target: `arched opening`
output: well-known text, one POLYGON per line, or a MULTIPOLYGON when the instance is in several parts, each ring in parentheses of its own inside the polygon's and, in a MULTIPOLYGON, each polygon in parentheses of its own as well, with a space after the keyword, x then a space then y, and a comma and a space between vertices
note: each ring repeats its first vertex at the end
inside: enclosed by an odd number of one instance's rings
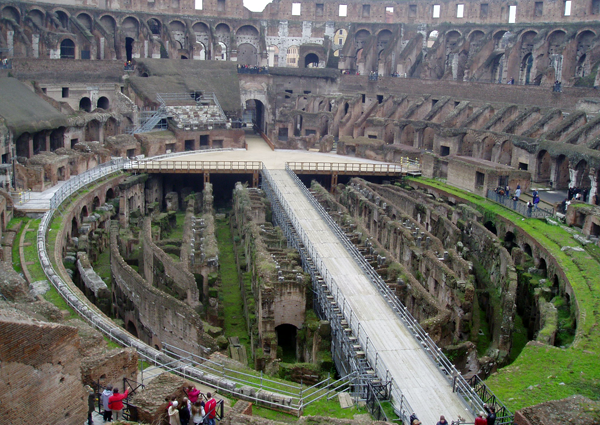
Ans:
POLYGON ((502 83, 503 79, 505 59, 504 53, 503 53, 496 56, 493 60, 491 68, 491 83, 502 83))
POLYGON ((305 62, 304 67, 307 68, 317 68, 319 64, 319 60, 318 56, 314 53, 309 53, 309 54, 305 56, 305 62))
POLYGON ((516 247, 516 238, 514 233, 509 231, 505 234, 504 241, 504 246, 510 254, 511 250, 516 247))
POLYGON ((554 274, 552 282, 552 294, 555 296, 559 294, 559 289, 560 291, 559 284, 559 279, 557 275, 555 274, 554 274))
POLYGON ((533 55, 529 52, 523 59, 521 67, 521 71, 523 74, 523 84, 528 85, 532 83, 531 73, 533 65, 533 55))
POLYGON ((79 110, 81 110, 87 112, 91 112, 91 102, 90 98, 86 97, 84 97, 80 100, 79 105, 79 110))
POLYGON ((40 131, 42 132, 35 133, 33 137, 33 145, 34 155, 38 154, 42 151, 46 151, 46 132, 44 131, 40 131))
POLYGON ((433 150, 434 139, 434 135, 435 133, 433 129, 429 127, 428 127, 423 130, 423 144, 422 148, 427 151, 432 152, 433 150))
POLYGON ((84 223, 83 222, 83 221, 86 216, 87 218, 89 214, 88 211, 87 206, 84 205, 81 210, 80 215, 80 222, 84 223))
POLYGON ((502 143, 499 156, 498 159, 498 163, 505 165, 511 165, 512 157, 512 143, 508 140, 507 140, 502 143))
POLYGON ((543 150, 538 153, 537 160, 537 176, 535 176, 535 181, 540 182, 547 182, 551 180, 551 172, 552 160, 549 152, 543 150))
POLYGON ((184 60, 186 60, 189 58, 185 55, 182 55, 181 54, 180 59, 184 60))
POLYGON ((344 106, 344 116, 348 114, 349 108, 349 104, 347 101, 344 106))
POLYGON ((126 37, 125 42, 126 55, 126 59, 128 62, 132 60, 133 56, 133 48, 135 40, 134 39, 130 37, 126 37))
POLYGON ((11 6, 7 6, 2 9, 2 17, 8 19, 14 20, 17 24, 20 24, 20 15, 19 11, 15 8, 11 6))
POLYGON ((97 102, 97 108, 102 108, 100 109, 108 110, 109 108, 109 101, 107 97, 103 96, 99 98, 97 102))
POLYGON ((277 333, 278 345, 278 353, 281 346, 282 361, 288 363, 295 363, 297 359, 296 354, 296 347, 297 329, 295 326, 288 324, 283 324, 276 327, 275 329, 277 333))
POLYGON ((86 124, 85 129, 85 140, 88 141, 100 141, 100 122, 94 119, 86 124))
POLYGON ((251 120, 253 124, 257 126, 261 132, 265 132, 265 125, 264 118, 265 120, 264 110, 264 106, 262 102, 258 100, 254 99, 250 99, 246 101, 244 113, 244 121, 251 120))
POLYGON ((50 149, 51 151, 55 151, 57 149, 64 147, 64 139, 65 127, 59 127, 59 128, 52 131, 50 135, 50 149))
POLYGON ((71 237, 78 237, 79 233, 78 232, 78 225, 76 217, 73 217, 72 221, 71 222, 71 237))
POLYGON ((103 135, 105 139, 108 137, 117 135, 118 133, 118 123, 115 118, 111 117, 106 122, 103 127, 103 135))
POLYGON ((556 170, 555 183, 556 181, 555 187, 558 189, 564 189, 569 187, 570 180, 569 169, 569 165, 570 163, 568 158, 564 155, 560 155, 556 161, 556 170))
POLYGON ((108 202, 114 199, 115 197, 115 193, 113 189, 114 188, 109 188, 106 193, 105 198, 106 202, 108 202))
POLYGON ((589 174, 589 168, 588 164, 586 160, 580 160, 575 168, 575 187, 578 187, 580 189, 591 189, 591 182, 589 174))
POLYGON ((92 211, 95 211, 100 205, 100 200, 98 196, 95 196, 92 203, 92 211))
POLYGON ((484 227, 492 233, 497 236, 497 230, 495 225, 492 221, 488 221, 484 223, 484 227))
POLYGON ((69 17, 66 13, 61 10, 58 10, 54 12, 55 17, 59 24, 56 29, 63 29, 68 30, 69 24, 69 17))
POLYGON ((413 146, 414 146, 414 128, 413 126, 409 124, 404 127, 401 133, 400 139, 400 143, 404 145, 413 146))
POLYGON ((296 115, 294 119, 294 136, 296 137, 300 137, 301 135, 303 122, 303 118, 302 115, 296 115))
POLYGON ((299 59, 298 50, 298 46, 293 45, 295 46, 291 46, 287 49, 286 60, 286 66, 289 67, 298 67, 298 57, 299 59))
POLYGON ((527 243, 526 242, 523 246, 523 252, 529 256, 532 256, 532 250, 531 246, 527 243))
POLYGON ((433 47, 439 36, 439 31, 435 30, 433 31, 431 31, 427 39, 426 45, 428 49, 429 48, 433 47))
POLYGON ((482 147, 481 158, 485 160, 490 161, 492 160, 492 154, 493 148, 495 144, 495 140, 492 136, 488 136, 486 137, 485 137, 482 143, 482 147))
POLYGON ((130 320, 127 324, 127 328, 126 328, 129 333, 136 338, 138 338, 138 334, 137 329, 134 323, 130 320))
POLYGON ((75 44, 72 40, 68 39, 66 39, 61 42, 60 47, 60 58, 63 59, 74 59, 75 57, 75 44))
POLYGON ((542 278, 546 278, 547 274, 547 265, 545 259, 541 258, 539 260, 538 268, 540 275, 542 278))
POLYGON ((154 18, 150 18, 147 23, 149 28, 152 35, 160 35, 161 33, 161 25, 160 21, 154 18))
POLYGON ((215 53, 215 60, 227 60, 227 47, 224 42, 219 42, 217 45, 217 49, 215 53))

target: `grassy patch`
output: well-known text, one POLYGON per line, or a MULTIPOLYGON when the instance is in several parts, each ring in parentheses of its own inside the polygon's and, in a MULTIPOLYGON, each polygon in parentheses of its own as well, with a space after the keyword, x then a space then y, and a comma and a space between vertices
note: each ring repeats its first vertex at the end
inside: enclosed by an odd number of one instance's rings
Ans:
POLYGON ((239 337, 240 343, 246 346, 249 364, 251 364, 251 351, 250 340, 244 314, 242 293, 240 288, 237 268, 233 246, 233 241, 229 225, 229 218, 224 218, 215 220, 215 231, 219 249, 220 272, 221 282, 221 293, 223 305, 224 317, 224 333, 226 337, 231 337, 235 336, 239 337))
POLYGON ((111 284, 111 280, 110 257, 110 249, 107 247, 103 252, 99 254, 98 258, 93 267, 95 271, 102 279, 107 285, 110 290, 111 284))
POLYGON ((509 354, 509 363, 513 363, 520 354, 523 349, 526 345, 528 341, 527 329, 524 325, 522 319, 520 315, 516 314, 515 317, 515 322, 514 330, 512 336, 512 343, 511 350, 509 354))

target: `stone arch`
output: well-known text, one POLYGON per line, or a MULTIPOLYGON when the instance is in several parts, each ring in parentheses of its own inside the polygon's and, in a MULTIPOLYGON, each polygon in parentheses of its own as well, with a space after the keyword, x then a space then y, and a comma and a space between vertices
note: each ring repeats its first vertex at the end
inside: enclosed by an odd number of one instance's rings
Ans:
POLYGON ((473 51, 478 49, 482 44, 485 37, 485 33, 483 31, 479 30, 472 30, 467 37, 470 52, 474 52, 473 51))
POLYGON ((463 156, 467 156, 472 157, 473 155, 473 151, 474 145, 476 142, 476 137, 475 135, 471 133, 467 133, 462 139, 460 145, 458 154, 463 156))
POLYGON ((527 53, 523 58, 521 62, 520 69, 520 73, 519 80, 520 84, 524 85, 528 85, 535 81, 535 78, 532 78, 532 75, 534 75, 534 61, 532 53, 527 53))
POLYGON ((139 338, 139 335, 137 327, 135 323, 132 320, 128 320, 126 328, 128 333, 129 333, 136 338, 139 338))
POLYGON ((9 5, 2 8, 2 15, 1 13, 2 18, 7 19, 13 20, 18 24, 22 23, 21 22, 21 15, 19 11, 19 10, 12 6, 9 5))
POLYGON ((89 216, 89 212, 87 206, 88 205, 83 205, 80 211, 79 220, 80 223, 83 223, 84 219, 85 218, 89 216))
POLYGON ((108 110, 110 107, 110 103, 108 98, 104 96, 99 97, 97 103, 97 108, 102 108, 100 109, 108 110))
POLYGON ((178 50, 187 49, 186 34, 186 25, 182 22, 178 20, 174 20, 169 22, 168 26, 171 37, 174 45, 178 50))
POLYGON ((96 195, 93 199, 91 209, 92 207, 92 211, 95 211, 99 206, 100 208, 100 198, 97 196, 96 195))
POLYGON ((377 35, 377 50, 379 56, 387 47, 393 36, 392 32, 388 29, 382 29, 377 35))
POLYGON ((77 21, 84 27, 89 31, 91 32, 93 28, 93 20, 91 16, 89 14, 85 13, 80 13, 77 17, 77 21))
POLYGON ((193 59, 198 60, 206 60, 207 58, 207 54, 206 45, 200 41, 196 41, 196 46, 195 44, 194 50, 193 59))
POLYGON ((252 121, 261 131, 265 131, 266 124, 265 117, 266 119, 265 111, 265 107, 263 102, 257 99, 247 99, 245 102, 245 107, 244 114, 248 113, 252 115, 252 121))
POLYGON ((486 160, 491 161, 492 159, 493 148, 495 145, 496 141, 494 137, 491 136, 487 136, 482 140, 481 145, 481 153, 480 158, 486 160))
POLYGON ((575 179, 574 186, 583 189, 591 189, 591 181, 589 176, 590 168, 588 162, 582 158, 577 164, 575 168, 575 179))
POLYGON ((63 29, 68 30, 69 28, 69 20, 70 16, 68 12, 62 9, 55 9, 54 12, 55 17, 58 21, 60 25, 59 29, 63 29))
POLYGON ((66 38, 60 42, 60 58, 63 59, 74 59, 75 57, 75 42, 69 38, 66 38))
POLYGON ((208 49, 207 48, 210 44, 210 31, 209 27, 206 23, 202 22, 197 22, 192 26, 192 30, 195 35, 195 40, 194 53, 193 58, 197 60, 204 60, 209 59, 208 49))
POLYGON ((523 246, 523 252, 528 255, 532 257, 533 255, 532 247, 527 243, 524 243, 523 246))
POLYGON ((71 238, 76 237, 78 237, 79 234, 78 229, 79 225, 78 227, 77 217, 73 217, 71 221, 71 238))
POLYGON ((50 149, 51 151, 55 151, 57 149, 64 147, 64 137, 66 128, 62 126, 58 128, 53 130, 50 134, 50 149))
POLYGON ((551 31, 546 38, 546 42, 548 43, 548 54, 557 54, 563 52, 561 47, 564 43, 566 38, 566 32, 562 29, 556 29, 551 31))
POLYGON ((504 53, 500 53, 495 56, 492 61, 490 69, 490 83, 502 83, 504 74, 505 68, 506 55, 504 53))
POLYGON ((365 29, 360 29, 355 33, 354 38, 354 44, 356 51, 357 51, 363 48, 366 42, 371 35, 370 31, 369 31, 365 29))
POLYGON ((100 123, 99 121, 94 119, 95 120, 90 120, 86 125, 84 130, 85 134, 85 140, 88 141, 100 141, 100 123))
POLYGON ((116 119, 112 117, 111 117, 104 123, 103 128, 103 134, 104 138, 111 136, 115 136, 119 134, 118 129, 120 128, 116 119))
POLYGON ((550 153, 545 150, 541 150, 537 156, 537 167, 536 174, 534 177, 536 182, 547 182, 551 180, 552 159, 550 153))
POLYGON ((100 22, 104 28, 106 30, 110 33, 114 34, 116 30, 116 21, 113 16, 109 15, 104 15, 100 18, 100 22))
POLYGON ((569 168, 570 162, 568 158, 564 155, 560 155, 556 160, 556 169, 554 181, 555 181, 555 187, 558 189, 563 189, 569 187, 570 179, 569 168))
POLYGON ((25 157, 30 158, 32 154, 30 150, 30 143, 31 137, 30 133, 26 132, 18 136, 16 143, 16 152, 17 156, 25 157))
POLYGON ((147 24, 149 28, 152 35, 156 35, 160 36, 162 32, 162 24, 158 19, 154 18, 150 18, 147 22, 147 24))
POLYGON ((107 202, 114 199, 115 197, 115 192, 113 188, 108 188, 105 195, 105 202, 107 202))
POLYGON ((46 135, 47 135, 46 131, 41 131, 33 134, 33 146, 34 154, 37 154, 41 152, 46 150, 46 135))
POLYGON ((504 247, 508 250, 509 254, 512 250, 514 248, 517 246, 516 241, 516 235, 511 231, 507 231, 503 239, 504 241, 504 247))
POLYGON ((83 97, 80 99, 79 106, 79 110, 81 110, 87 112, 91 112, 91 101, 89 97, 83 97))
POLYGON ((507 29, 503 28, 497 30, 493 33, 492 38, 494 42, 494 49, 497 50, 506 48, 507 40, 510 37, 511 33, 507 29))
POLYGON ((314 68, 318 67, 319 62, 319 58, 317 54, 315 53, 309 53, 305 56, 304 61, 304 67, 306 68, 310 68, 308 67, 314 68))
POLYGON ((404 145, 413 146, 414 146, 414 140, 415 132, 414 128, 411 124, 407 124, 402 130, 400 137, 400 144, 404 145))
POLYGON ((258 61, 258 57, 257 48, 253 44, 247 43, 243 43, 238 46, 238 54, 237 59, 238 63, 242 65, 257 66, 259 62, 258 61))
POLYGON ((422 140, 422 148, 427 151, 433 151, 433 149, 435 133, 434 129, 430 127, 426 127, 423 131, 422 140))
POLYGON ((487 221, 484 223, 484 227, 489 231, 495 235, 497 236, 498 235, 496 225, 491 221, 487 221))
POLYGON ((597 35, 591 30, 587 29, 580 32, 576 37, 577 43, 577 47, 575 61, 575 68, 573 74, 576 77, 583 78, 591 73, 591 62, 589 58, 588 52, 590 52, 594 45, 594 39, 597 35))
POLYGON ((33 24, 39 28, 44 28, 45 26, 45 12, 39 9, 35 8, 28 11, 27 15, 30 20, 33 24))
POLYGON ((217 41, 225 43, 227 46, 229 45, 231 32, 230 26, 225 23, 218 23, 220 24, 216 25, 214 35, 217 41))
POLYGON ((498 160, 497 162, 504 165, 511 165, 512 159, 512 150, 513 146, 511 141, 509 140, 504 140, 506 141, 502 142, 498 156, 498 160))
POLYGON ((139 20, 134 16, 127 16, 122 19, 121 25, 121 29, 123 33, 126 37, 130 37, 136 39, 138 38, 139 32, 139 20))
POLYGON ((427 36, 427 39, 426 44, 427 48, 431 48, 437 41, 440 35, 438 30, 431 30, 427 36))

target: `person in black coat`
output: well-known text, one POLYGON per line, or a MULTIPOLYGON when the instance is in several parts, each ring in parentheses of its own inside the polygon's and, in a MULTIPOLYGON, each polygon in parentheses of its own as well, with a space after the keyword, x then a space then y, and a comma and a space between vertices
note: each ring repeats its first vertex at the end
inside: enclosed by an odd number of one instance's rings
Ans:
POLYGON ((487 425, 495 425, 496 418, 495 407, 493 406, 489 406, 486 404, 484 404, 484 408, 487 413, 487 425))

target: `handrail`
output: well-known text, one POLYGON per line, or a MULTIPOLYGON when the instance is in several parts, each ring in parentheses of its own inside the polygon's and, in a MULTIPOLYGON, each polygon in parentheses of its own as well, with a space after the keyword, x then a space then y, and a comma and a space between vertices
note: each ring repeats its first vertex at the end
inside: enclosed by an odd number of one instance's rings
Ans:
POLYGON ((345 163, 329 162, 288 162, 287 165, 290 170, 295 171, 347 172, 364 173, 402 173, 410 171, 417 171, 421 169, 420 162, 406 158, 406 161, 395 163, 382 164, 376 163, 365 163, 349 162, 345 163))
POLYGON ((245 171, 252 170, 254 171, 263 169, 263 163, 260 161, 163 161, 151 161, 153 160, 137 161, 133 160, 124 165, 125 170, 138 171, 201 171, 245 171))

